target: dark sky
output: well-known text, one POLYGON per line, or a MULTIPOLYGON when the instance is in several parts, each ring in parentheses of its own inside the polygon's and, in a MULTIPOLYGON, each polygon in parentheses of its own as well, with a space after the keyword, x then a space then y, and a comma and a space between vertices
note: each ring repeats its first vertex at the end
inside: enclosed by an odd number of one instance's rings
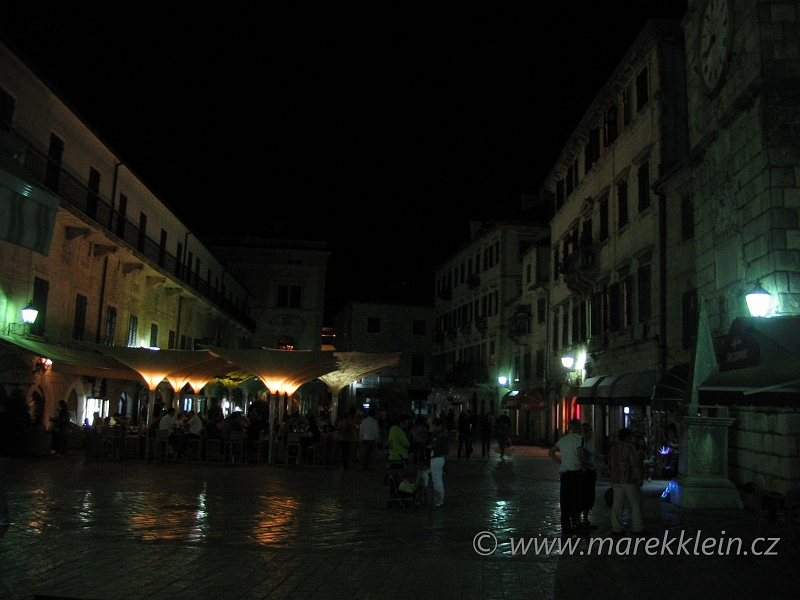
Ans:
POLYGON ((283 237, 329 241, 333 254, 329 263, 327 313, 337 310, 347 299, 432 302, 434 266, 468 240, 470 220, 533 218, 520 210, 520 195, 536 193, 571 132, 648 18, 683 18, 686 1, 635 0, 622 2, 484 2, 264 3, 251 13, 236 2, 177 14, 110 3, 103 9, 52 8, 33 1, 0 8, 0 36, 23 52, 118 154, 198 235, 275 236, 277 221, 283 237))

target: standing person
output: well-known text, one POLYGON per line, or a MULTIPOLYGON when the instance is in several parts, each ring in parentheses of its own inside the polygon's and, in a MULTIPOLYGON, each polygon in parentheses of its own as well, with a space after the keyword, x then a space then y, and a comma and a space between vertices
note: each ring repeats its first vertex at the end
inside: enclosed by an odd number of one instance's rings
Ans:
POLYGON ((584 451, 584 463, 585 467, 581 473, 581 510, 582 516, 581 529, 588 530, 596 529, 598 527, 589 521, 589 511, 594 507, 597 475, 596 466, 596 460, 597 454, 593 434, 593 426, 589 423, 583 423, 582 428, 582 433, 584 440, 583 453, 584 451))
POLYGON ((572 419, 569 423, 567 434, 560 438, 548 453, 551 458, 560 464, 559 470, 560 480, 560 502, 562 535, 570 535, 576 532, 579 527, 581 507, 580 501, 581 481, 581 471, 584 465, 583 438, 581 434, 582 428, 580 419, 572 419))
POLYGON ((363 470, 369 470, 372 468, 373 456, 376 444, 380 437, 380 430, 378 422, 375 416, 375 410, 371 408, 368 412, 368 416, 362 420, 360 428, 360 439, 363 450, 363 470))
POLYGON ((509 444, 511 429, 511 423, 508 415, 503 414, 498 417, 496 424, 496 432, 501 459, 504 459, 505 451, 509 444))
POLYGON ((449 437, 447 429, 443 428, 441 419, 438 418, 433 420, 431 431, 434 437, 431 446, 431 451, 432 455, 430 471, 433 484, 435 497, 434 501, 435 507, 441 507, 444 503, 444 491, 443 478, 444 466, 446 457, 449 452, 449 437))
POLYGON ((351 441, 353 437, 355 429, 348 414, 343 414, 340 418, 336 428, 336 434, 340 450, 340 459, 342 463, 342 467, 345 471, 349 469, 349 462, 351 447, 351 441))
POLYGON ((65 400, 60 400, 58 412, 55 418, 55 449, 57 454, 66 456, 68 447, 68 437, 70 425, 70 414, 65 400))
POLYGON ((644 529, 642 505, 641 488, 643 481, 643 465, 637 450, 633 443, 634 436, 632 430, 628 428, 621 428, 618 434, 619 442, 612 447, 609 452, 609 462, 613 492, 613 502, 611 512, 612 534, 617 535, 624 535, 622 519, 624 506, 627 500, 631 507, 631 525, 633 533, 643 533, 644 529))
POLYGON ((482 453, 482 457, 486 457, 489 456, 494 423, 494 421, 492 413, 485 413, 481 421, 481 433, 482 453))
POLYGON ((472 452, 472 445, 469 417, 463 412, 459 415, 458 422, 458 436, 459 442, 457 454, 459 460, 461 459, 462 449, 463 448, 466 459, 469 459, 472 452))
POLYGON ((403 460, 407 462, 411 445, 406 434, 406 430, 408 426, 409 418, 405 415, 400 415, 395 422, 390 428, 388 434, 388 445, 389 451, 388 460, 393 461, 403 460))

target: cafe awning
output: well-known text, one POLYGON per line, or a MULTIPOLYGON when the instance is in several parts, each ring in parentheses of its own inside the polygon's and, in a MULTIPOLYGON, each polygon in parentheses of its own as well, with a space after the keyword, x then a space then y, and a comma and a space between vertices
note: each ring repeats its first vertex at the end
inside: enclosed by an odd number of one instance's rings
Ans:
POLYGON ((542 390, 533 388, 522 390, 512 390, 506 393, 503 398, 500 407, 504 409, 545 410, 546 406, 544 398, 544 394, 542 390))
POLYGON ((604 378, 604 376, 594 376, 586 379, 578 390, 577 396, 579 404, 592 404, 599 403, 595 400, 597 397, 597 387, 604 378))
POLYGON ((141 381, 139 374, 122 363, 104 353, 88 349, 83 349, 54 344, 19 336, 9 336, 0 334, 1 341, 10 346, 21 350, 27 354, 52 360, 52 371, 81 376, 100 377, 141 381))
POLYGON ((749 405, 797 405, 800 394, 800 317, 789 316, 768 318, 739 318, 734 321, 719 353, 719 364, 699 387, 700 405, 728 404, 749 405))
POLYGON ((323 375, 318 378, 327 384, 334 397, 345 387, 356 380, 378 372, 384 369, 398 366, 400 359, 400 353, 376 353, 354 352, 333 352, 336 359, 336 370, 323 375))
POLYGON ((578 397, 578 404, 590 404, 620 406, 639 405, 646 405, 650 403, 654 386, 656 382, 656 370, 633 372, 592 377, 586 380, 579 390, 578 397))

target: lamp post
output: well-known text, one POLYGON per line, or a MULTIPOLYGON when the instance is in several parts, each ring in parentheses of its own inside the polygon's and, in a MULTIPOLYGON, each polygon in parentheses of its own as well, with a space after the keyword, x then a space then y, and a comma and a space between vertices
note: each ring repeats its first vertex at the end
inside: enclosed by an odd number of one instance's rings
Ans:
POLYGON ((760 282, 756 282, 754 286, 746 296, 747 306, 752 317, 765 317, 769 311, 771 298, 771 294, 761 286, 760 282))
POLYGON ((33 324, 38 316, 38 310, 29 303, 26 307, 21 310, 22 318, 24 323, 29 325, 33 324))

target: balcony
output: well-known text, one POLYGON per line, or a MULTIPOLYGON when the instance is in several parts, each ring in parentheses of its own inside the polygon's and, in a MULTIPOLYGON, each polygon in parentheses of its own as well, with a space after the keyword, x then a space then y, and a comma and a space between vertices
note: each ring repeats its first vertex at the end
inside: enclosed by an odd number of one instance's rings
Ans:
POLYGON ((566 256, 560 266, 560 271, 563 275, 566 284, 570 291, 582 296, 591 294, 594 288, 594 284, 598 271, 597 248, 592 244, 580 246, 577 250, 566 256))
POLYGON ((156 266, 166 271, 251 331, 255 331, 255 321, 196 273, 193 273, 163 247, 114 209, 107 199, 89 189, 82 180, 62 166, 51 161, 48 156, 18 132, 9 132, 25 145, 24 166, 31 176, 61 198, 64 202, 88 217, 100 227, 137 251, 156 266))

